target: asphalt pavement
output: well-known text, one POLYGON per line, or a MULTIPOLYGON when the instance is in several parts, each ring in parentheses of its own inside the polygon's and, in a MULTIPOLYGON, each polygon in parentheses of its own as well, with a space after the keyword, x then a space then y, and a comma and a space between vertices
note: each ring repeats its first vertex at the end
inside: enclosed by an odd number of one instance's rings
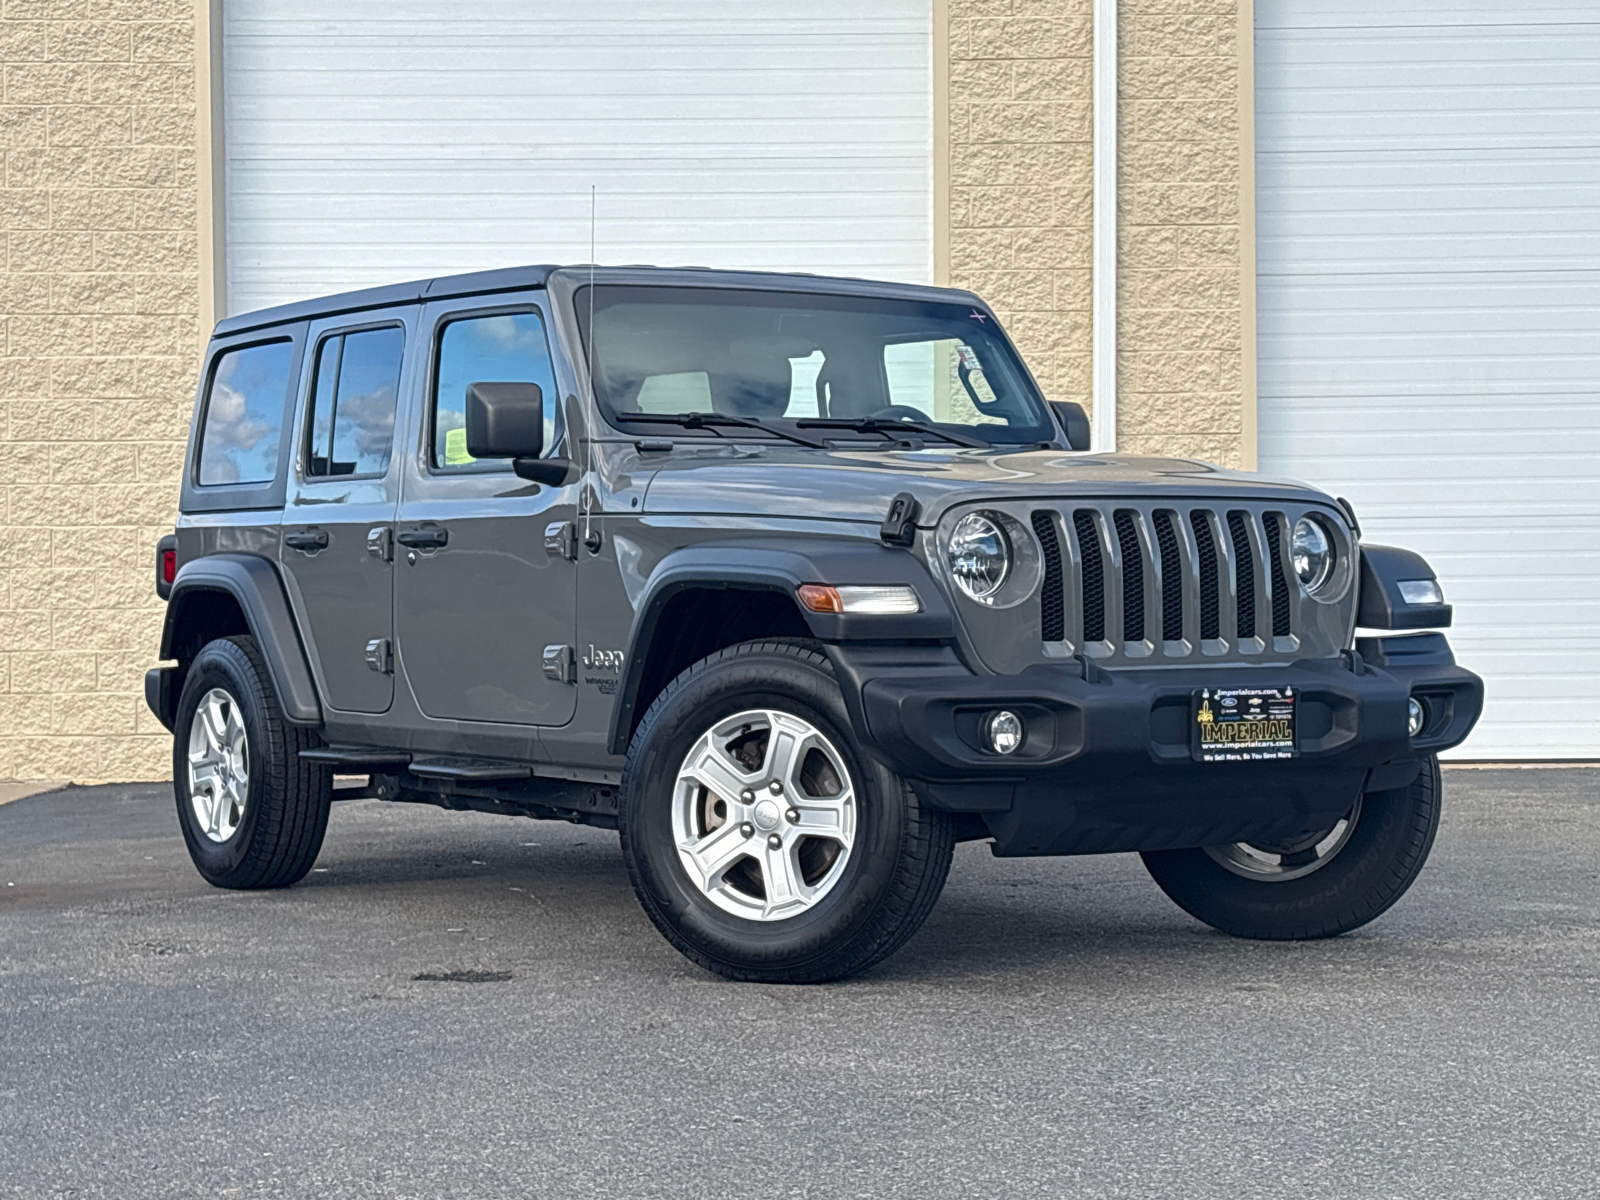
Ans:
POLYGON ((924 929, 893 959, 859 980, 812 988, 728 984, 686 963, 654 932, 633 898, 613 832, 362 800, 336 804, 316 873, 286 892, 232 893, 208 888, 188 864, 166 785, 73 788, 0 806, 0 1196, 223 1197, 1170 1197, 1597 1197, 1600 1184, 1600 771, 1588 769, 1447 770, 1445 816, 1431 862, 1410 894, 1374 925, 1335 941, 1286 945, 1235 941, 1199 925, 1164 899, 1133 856, 997 861, 982 844, 960 846, 948 889, 924 929))

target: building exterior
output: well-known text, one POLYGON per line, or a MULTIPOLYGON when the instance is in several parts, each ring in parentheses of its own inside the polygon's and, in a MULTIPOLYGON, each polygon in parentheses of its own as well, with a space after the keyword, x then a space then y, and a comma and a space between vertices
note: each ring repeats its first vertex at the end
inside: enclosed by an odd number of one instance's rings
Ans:
MULTIPOLYGON (((709 0, 667 13, 645 0, 444 5, 434 0, 351 0, 331 12, 312 0, 4 0, 0 23, 5 173, 0 212, 5 261, 0 308, 0 778, 155 779, 169 772, 168 738, 143 708, 139 680, 155 654, 161 610, 152 590, 152 543, 171 526, 200 345, 219 314, 380 281, 539 260, 660 261, 928 279, 974 288, 993 301, 1051 397, 1095 402, 1095 158, 1115 163, 1115 286, 1100 289, 1102 347, 1114 312, 1115 387, 1097 422, 1103 445, 1295 472, 1349 492, 1371 528, 1433 554, 1462 616, 1461 653, 1504 651, 1496 631, 1518 573, 1467 535, 1463 502, 1499 522, 1503 554, 1544 547, 1515 510, 1530 493, 1559 529, 1593 519, 1573 498, 1596 472, 1595 354, 1577 343, 1600 270, 1592 158, 1576 152, 1595 113, 1583 90, 1547 91, 1595 62, 1600 33, 1575 1, 1527 12, 1505 0, 1470 0, 1450 27, 1426 0, 1121 0, 819 0, 800 11, 777 0, 709 0), (1415 366, 1465 351, 1453 330, 1481 280, 1515 262, 1542 270, 1498 297, 1514 328, 1479 321, 1472 380, 1415 366), (1514 437, 1519 466, 1474 487, 1495 416, 1530 376, 1548 399, 1514 437), (1449 217, 1485 200, 1449 189, 1507 184, 1519 155, 1550 188, 1498 192, 1501 216, 1526 235, 1517 245, 1449 217), (1116 12, 1113 65, 1103 16, 1098 79, 1114 80, 1117 121, 1095 121, 1096 12, 1116 12), (1559 281, 1565 342, 1551 343, 1539 318, 1559 281), (1556 444, 1566 449, 1556 486, 1532 464, 1556 444), (1457 77, 1487 90, 1466 106, 1457 77), (1540 374, 1541 347, 1568 365, 1540 374), (1390 425, 1389 458, 1367 453, 1390 425), (1533 57, 1502 53, 1509 36, 1533 57)), ((1552 581, 1533 658, 1489 664, 1488 754, 1545 758, 1600 753, 1600 646, 1591 632, 1598 558, 1588 551, 1552 581), (1561 687, 1565 715, 1543 724, 1527 705, 1561 687)), ((1112 227, 1102 189, 1102 251, 1112 227)))

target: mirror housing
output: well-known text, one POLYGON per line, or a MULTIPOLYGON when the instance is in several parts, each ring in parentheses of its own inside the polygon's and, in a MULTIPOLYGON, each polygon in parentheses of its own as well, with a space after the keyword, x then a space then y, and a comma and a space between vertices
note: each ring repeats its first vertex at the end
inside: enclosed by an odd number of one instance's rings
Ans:
POLYGON ((1062 429, 1071 450, 1089 450, 1091 446, 1091 428, 1089 418, 1084 408, 1079 403, 1068 401, 1050 401, 1049 405, 1062 429))
POLYGON ((467 452, 475 458, 539 458, 543 453, 544 419, 542 389, 536 384, 527 382, 474 382, 466 389, 465 418, 467 452))

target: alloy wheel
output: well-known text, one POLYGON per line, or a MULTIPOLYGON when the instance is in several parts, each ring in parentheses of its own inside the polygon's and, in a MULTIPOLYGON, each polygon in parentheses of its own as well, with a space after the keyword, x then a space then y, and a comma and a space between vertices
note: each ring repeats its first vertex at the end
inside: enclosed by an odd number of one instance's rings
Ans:
POLYGON ((808 720, 779 710, 762 709, 742 712, 719 722, 695 740, 676 776, 672 805, 673 833, 681 862, 690 879, 713 904, 732 915, 764 923, 791 918, 815 906, 837 886, 851 853, 856 831, 856 793, 843 757, 828 736, 808 720))

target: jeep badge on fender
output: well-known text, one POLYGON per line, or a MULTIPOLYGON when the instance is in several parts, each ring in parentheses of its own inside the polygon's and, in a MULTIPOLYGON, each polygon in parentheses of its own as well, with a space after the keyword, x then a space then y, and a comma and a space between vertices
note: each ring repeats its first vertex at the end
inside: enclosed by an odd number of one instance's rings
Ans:
POLYGON ((391 286, 230 317, 218 324, 204 356, 175 532, 157 545, 157 588, 167 605, 159 666, 145 677, 148 705, 171 732, 179 825, 200 874, 222 888, 282 887, 303 878, 321 849, 335 772, 367 781, 338 793, 615 827, 638 899, 663 936, 696 964, 733 979, 782 982, 836 980, 878 963, 911 937, 939 897, 957 840, 982 840, 1005 856, 1139 851, 1158 885, 1199 920, 1244 938, 1330 937, 1374 919, 1407 890, 1426 861, 1440 814, 1439 752, 1461 744, 1482 710, 1481 680, 1456 665, 1444 634, 1452 613, 1427 562, 1403 549, 1363 545, 1352 507, 1310 487, 1191 462, 1088 453, 1088 421, 1077 404, 1047 401, 991 310, 973 293, 922 286, 695 269, 529 267, 391 286))

